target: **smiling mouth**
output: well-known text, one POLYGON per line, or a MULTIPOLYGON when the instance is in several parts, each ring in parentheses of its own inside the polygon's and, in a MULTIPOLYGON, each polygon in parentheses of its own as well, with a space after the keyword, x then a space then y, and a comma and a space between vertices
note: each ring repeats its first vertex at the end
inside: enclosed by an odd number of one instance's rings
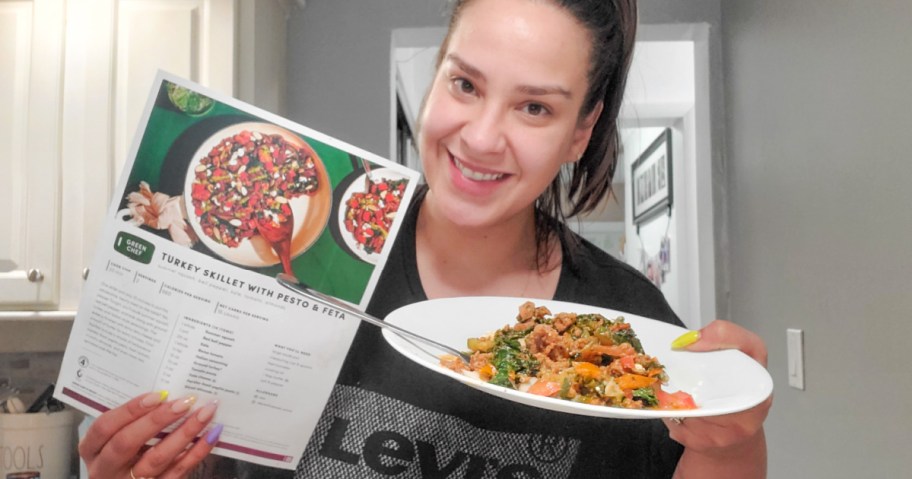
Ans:
POLYGON ((502 173, 485 173, 476 171, 469 168, 461 162, 454 156, 451 155, 455 166, 465 178, 475 181, 496 181, 505 177, 506 175, 502 173))

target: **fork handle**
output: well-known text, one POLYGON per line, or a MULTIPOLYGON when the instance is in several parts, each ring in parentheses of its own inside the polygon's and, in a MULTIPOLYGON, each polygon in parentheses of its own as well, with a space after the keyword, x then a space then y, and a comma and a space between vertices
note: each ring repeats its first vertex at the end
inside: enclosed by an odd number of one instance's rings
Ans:
POLYGON ((361 320, 378 327, 389 329, 400 335, 426 343, 458 357, 468 364, 468 361, 463 353, 450 346, 446 345, 390 323, 386 322, 366 313, 359 311, 348 304, 334 297, 325 294, 304 285, 290 275, 280 273, 275 277, 281 285, 299 294, 329 306, 336 308, 361 320))

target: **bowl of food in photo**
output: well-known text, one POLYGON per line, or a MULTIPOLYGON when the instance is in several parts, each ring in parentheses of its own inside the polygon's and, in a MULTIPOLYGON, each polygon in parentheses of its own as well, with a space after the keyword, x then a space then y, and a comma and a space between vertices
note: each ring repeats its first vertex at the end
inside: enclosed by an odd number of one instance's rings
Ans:
POLYGON ((358 169, 349 180, 342 185, 336 219, 339 237, 347 250, 358 259, 375 265, 387 244, 386 240, 396 215, 400 213, 399 209, 408 181, 407 177, 389 168, 378 168, 367 171, 358 169))

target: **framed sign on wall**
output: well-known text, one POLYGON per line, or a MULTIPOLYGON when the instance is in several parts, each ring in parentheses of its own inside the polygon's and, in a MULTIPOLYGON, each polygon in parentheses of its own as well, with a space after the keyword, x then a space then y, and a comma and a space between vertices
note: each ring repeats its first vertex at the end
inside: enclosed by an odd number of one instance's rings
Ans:
POLYGON ((639 225, 659 213, 666 211, 670 212, 673 200, 672 175, 672 147, 671 128, 666 128, 634 162, 631 167, 633 224, 639 225))

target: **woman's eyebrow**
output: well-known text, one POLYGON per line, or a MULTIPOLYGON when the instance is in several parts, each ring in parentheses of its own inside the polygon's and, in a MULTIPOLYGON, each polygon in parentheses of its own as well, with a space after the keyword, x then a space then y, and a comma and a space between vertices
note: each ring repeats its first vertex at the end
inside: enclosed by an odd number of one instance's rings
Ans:
MULTIPOLYGON (((563 87, 558 85, 546 85, 542 86, 526 85, 521 85, 516 89, 521 93, 536 96, 543 96, 556 94, 568 98, 572 96, 570 91, 563 87)), ((467 75, 484 81, 485 75, 479 70, 471 65, 454 53, 450 53, 446 55, 445 59, 455 64, 460 69, 464 71, 467 75)))
POLYGON ((484 79, 484 75, 476 68, 472 66, 466 62, 457 55, 452 53, 446 54, 446 60, 453 62, 459 68, 465 72, 470 76, 477 78, 484 79))
POLYGON ((560 86, 539 86, 523 85, 517 88, 522 93, 530 95, 539 96, 550 95, 555 94, 560 95, 566 98, 572 97, 570 91, 560 86))

